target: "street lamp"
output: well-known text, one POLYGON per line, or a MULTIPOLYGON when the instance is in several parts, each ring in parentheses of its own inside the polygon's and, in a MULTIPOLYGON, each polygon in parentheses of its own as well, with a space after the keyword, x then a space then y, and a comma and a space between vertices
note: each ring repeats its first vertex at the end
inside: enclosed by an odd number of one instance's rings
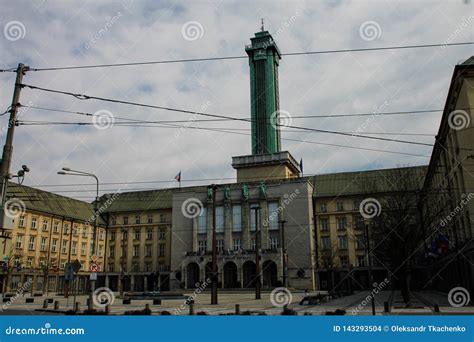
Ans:
POLYGON ((283 287, 288 287, 288 256, 285 244, 285 232, 284 232, 286 220, 279 220, 281 232, 280 231, 281 237, 281 248, 282 254, 283 274, 283 287))
POLYGON ((255 295, 255 299, 261 299, 261 277, 260 272, 261 274, 260 267, 260 235, 261 233, 259 225, 259 212, 262 208, 258 205, 254 206, 250 208, 256 212, 254 212, 255 216, 255 252, 256 272, 255 295))
MULTIPOLYGON (((92 243, 91 253, 93 257, 96 253, 97 227, 98 212, 99 192, 99 181, 98 177, 94 174, 86 172, 75 170, 71 170, 73 169, 67 167, 63 167, 61 171, 57 172, 57 174, 62 175, 81 176, 94 178, 96 182, 96 197, 94 203, 94 223, 92 243)), ((88 308, 93 310, 93 302, 92 298, 95 285, 95 280, 90 280, 89 304, 88 308)))

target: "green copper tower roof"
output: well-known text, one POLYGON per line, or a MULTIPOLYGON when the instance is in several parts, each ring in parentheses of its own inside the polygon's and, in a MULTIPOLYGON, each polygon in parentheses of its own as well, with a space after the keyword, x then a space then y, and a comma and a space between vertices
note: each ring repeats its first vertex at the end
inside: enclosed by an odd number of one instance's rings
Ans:
POLYGON ((280 52, 273 38, 268 31, 264 31, 262 26, 262 31, 255 33, 255 37, 251 38, 251 44, 246 46, 245 50, 249 57, 250 74, 250 78, 252 131, 252 154, 258 154, 275 153, 281 151, 281 144, 280 131, 277 125, 278 121, 279 105, 278 67, 281 56, 280 52))

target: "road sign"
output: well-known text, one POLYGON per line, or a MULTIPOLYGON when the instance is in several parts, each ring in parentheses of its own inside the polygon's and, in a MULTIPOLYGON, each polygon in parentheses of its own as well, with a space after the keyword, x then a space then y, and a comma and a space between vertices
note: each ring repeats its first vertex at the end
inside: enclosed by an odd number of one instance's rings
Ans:
POLYGON ((73 266, 74 273, 78 273, 79 271, 82 267, 82 265, 79 260, 76 259, 72 264, 73 266))
POLYGON ((90 280, 97 280, 97 273, 95 272, 91 273, 90 274, 90 280))
POLYGON ((96 255, 92 255, 91 258, 92 262, 96 263, 96 262, 98 259, 96 255))
POLYGON ((65 269, 65 280, 72 281, 74 278, 74 268, 73 263, 67 263, 65 269))
POLYGON ((96 272, 100 271, 100 266, 96 263, 90 263, 89 267, 89 271, 92 272, 96 272))
POLYGON ((53 271, 57 273, 59 271, 59 267, 56 265, 53 266, 53 271))

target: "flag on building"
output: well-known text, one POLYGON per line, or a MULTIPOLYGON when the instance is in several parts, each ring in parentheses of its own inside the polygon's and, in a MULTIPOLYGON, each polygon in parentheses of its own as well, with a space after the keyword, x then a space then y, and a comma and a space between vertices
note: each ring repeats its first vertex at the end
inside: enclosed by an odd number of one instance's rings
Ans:
POLYGON ((179 182, 179 186, 181 186, 181 171, 179 171, 179 173, 175 176, 175 180, 179 182))

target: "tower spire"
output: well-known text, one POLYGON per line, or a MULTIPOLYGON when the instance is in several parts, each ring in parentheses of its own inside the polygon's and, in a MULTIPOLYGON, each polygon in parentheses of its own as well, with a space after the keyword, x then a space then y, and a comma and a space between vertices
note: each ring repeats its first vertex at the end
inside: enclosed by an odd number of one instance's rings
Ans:
POLYGON ((264 28, 264 20, 265 19, 261 18, 261 31, 262 33, 265 29, 264 28))

